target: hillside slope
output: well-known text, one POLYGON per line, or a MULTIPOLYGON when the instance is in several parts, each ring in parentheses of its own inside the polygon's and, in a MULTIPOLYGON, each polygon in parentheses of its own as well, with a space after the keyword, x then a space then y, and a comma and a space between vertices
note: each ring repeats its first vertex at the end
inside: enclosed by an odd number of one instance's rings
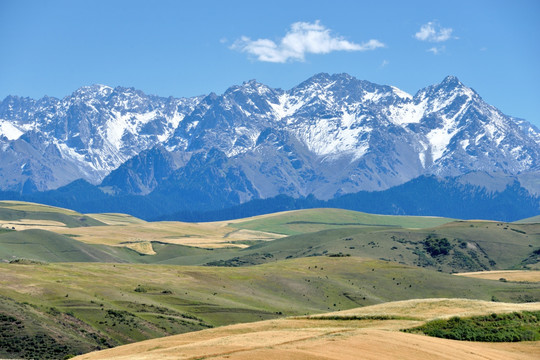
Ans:
POLYGON ((454 299, 433 300, 392 303, 352 310, 342 315, 338 313, 332 314, 332 320, 313 319, 284 319, 236 325, 137 343, 81 356, 75 359, 82 360, 115 359, 178 359, 201 358, 260 359, 358 359, 359 353, 363 359, 423 359, 428 358, 449 359, 535 359, 540 349, 539 342, 497 344, 449 340, 399 332, 399 329, 411 327, 429 319, 462 315, 467 308, 474 308, 476 314, 540 309, 540 303, 521 305, 454 299), (368 319, 371 314, 391 315, 398 317, 409 316, 410 312, 419 319, 386 320, 368 319), (369 317, 364 320, 340 320, 340 316, 345 316, 350 313, 369 317), (386 309, 394 309, 389 314, 386 309))
MULTIPOLYGON (((0 264, 0 314, 9 331, 0 333, 9 337, 9 344, 21 344, 28 334, 46 336, 51 345, 42 349, 46 352, 61 345, 64 355, 77 353, 216 326, 271 319, 286 316, 307 315, 354 308, 390 301, 419 298, 448 297, 489 300, 495 298, 507 302, 527 302, 540 300, 540 284, 504 282, 460 277, 389 262, 351 257, 345 258, 310 257, 241 268, 79 263, 37 264, 20 263, 0 264)), ((45 352, 32 356, 42 359, 45 352)))

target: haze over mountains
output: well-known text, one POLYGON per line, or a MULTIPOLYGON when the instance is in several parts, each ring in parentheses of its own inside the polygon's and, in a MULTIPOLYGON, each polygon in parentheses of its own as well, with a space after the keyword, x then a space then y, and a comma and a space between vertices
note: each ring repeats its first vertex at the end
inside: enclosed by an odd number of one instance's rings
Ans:
MULTIPOLYGON (((413 96, 391 86, 379 85, 344 74, 329 75, 320 73, 287 91, 271 88, 252 80, 230 88, 223 94, 180 99, 151 96, 133 89, 96 85, 81 88, 63 100, 47 97, 37 100, 10 96, 0 103, 0 188, 12 197, 39 196, 34 192, 52 190, 81 178, 95 186, 78 182, 45 196, 57 199, 59 191, 88 198, 99 199, 104 197, 139 207, 163 206, 162 215, 188 209, 206 211, 237 205, 252 200, 285 195, 295 198, 313 195, 317 199, 330 201, 343 195, 363 191, 379 191, 390 195, 392 188, 411 182, 433 181, 432 177, 458 191, 457 198, 473 193, 472 197, 493 197, 508 190, 518 203, 525 200, 532 217, 539 211, 540 131, 527 121, 506 115, 487 103, 472 89, 464 85, 455 77, 449 76, 440 83, 420 90, 413 96), (167 204, 168 197, 185 206, 167 204)), ((70 206, 82 211, 107 211, 120 209, 87 209, 78 200, 70 206)), ((390 198, 387 212, 396 207, 390 198)), ((407 213, 400 204, 395 213, 407 213)))

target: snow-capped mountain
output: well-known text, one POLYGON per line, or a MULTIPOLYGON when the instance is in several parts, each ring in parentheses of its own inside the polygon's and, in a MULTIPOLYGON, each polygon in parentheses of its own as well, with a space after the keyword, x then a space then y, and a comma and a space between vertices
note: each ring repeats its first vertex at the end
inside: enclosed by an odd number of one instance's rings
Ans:
POLYGON ((186 114, 190 113, 200 99, 196 97, 187 99, 164 98, 146 95, 140 91, 129 88, 95 85, 87 87, 83 87, 64 99, 45 97, 39 100, 9 96, 0 105, 0 187, 4 189, 20 190, 24 188, 39 190, 44 190, 64 185, 76 179, 82 178, 94 183, 98 183, 113 170, 132 157, 169 139, 186 114))
POLYGON ((243 202, 253 198, 264 198, 282 194, 301 196, 313 194, 320 200, 355 191, 388 189, 422 175, 457 176, 476 171, 512 176, 540 171, 540 132, 528 122, 505 115, 487 103, 473 90, 451 75, 438 84, 422 89, 413 96, 391 86, 378 85, 343 74, 318 74, 289 90, 274 89, 252 80, 230 88, 223 94, 185 99, 159 98, 131 89, 96 86, 82 88, 64 99, 45 98, 38 100, 8 97, 0 105, 0 157, 0 189, 24 190, 54 188, 81 177, 95 184, 103 180, 102 189, 110 193, 137 194, 164 193, 191 186, 194 191, 226 191, 231 201, 243 202))

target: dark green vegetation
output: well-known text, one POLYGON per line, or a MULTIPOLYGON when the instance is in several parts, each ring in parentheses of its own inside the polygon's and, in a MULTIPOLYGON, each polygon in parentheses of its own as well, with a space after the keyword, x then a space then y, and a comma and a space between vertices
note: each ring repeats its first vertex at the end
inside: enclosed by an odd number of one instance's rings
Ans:
POLYGON ((506 314, 493 314, 485 316, 478 316, 465 318, 455 317, 448 319, 431 321, 419 327, 403 330, 406 332, 421 332, 430 336, 459 340, 493 342, 504 342, 533 341, 540 340, 540 311, 531 312, 525 311, 506 314))

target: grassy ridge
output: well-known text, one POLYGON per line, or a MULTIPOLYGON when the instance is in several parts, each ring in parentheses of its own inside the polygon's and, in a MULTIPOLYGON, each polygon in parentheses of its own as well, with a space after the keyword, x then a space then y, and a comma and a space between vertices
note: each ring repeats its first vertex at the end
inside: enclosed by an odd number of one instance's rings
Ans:
POLYGON ((0 201, 0 223, 4 221, 11 221, 25 219, 55 221, 61 223, 70 228, 77 227, 94 226, 105 225, 104 223, 91 217, 81 214, 71 210, 48 206, 39 204, 13 201, 0 201))
POLYGON ((254 219, 245 221, 236 221, 230 225, 238 228, 269 232, 288 235, 294 235, 324 230, 355 226, 379 226, 413 228, 424 228, 437 226, 452 221, 451 219, 436 217, 404 216, 393 216, 369 214, 360 212, 338 209, 307 209, 287 212, 258 217, 254 219))
POLYGON ((456 221, 440 218, 380 216, 335 209, 315 209, 262 216, 246 220, 210 224, 146 223, 122 214, 96 214, 91 217, 67 210, 26 203, 0 202, 0 218, 47 220, 63 223, 62 234, 38 229, 18 231, 0 230, 0 260, 23 258, 55 263, 43 264, 27 261, 0 265, 0 328, 0 357, 15 354, 20 357, 51 358, 148 339, 234 323, 270 319, 287 315, 295 316, 362 307, 390 301, 418 298, 449 297, 517 302, 540 301, 540 284, 507 282, 451 276, 449 272, 536 266, 540 253, 540 223, 513 224, 479 221, 456 221), (179 238, 226 241, 255 245, 245 248, 207 248, 167 243, 179 238), (143 255, 127 248, 110 246, 128 242, 133 237, 145 242, 151 255, 143 255), (266 232, 290 235, 273 241, 259 240, 266 232), (93 240, 83 244, 80 236, 91 236, 93 240), (227 267, 192 266, 205 264, 227 267), (13 348, 6 344, 25 344, 13 348), (25 349, 36 349, 31 353, 25 353, 25 349))
POLYGON ((540 223, 540 215, 538 215, 536 216, 524 219, 519 220, 514 223, 516 223, 520 224, 521 223, 540 223))

